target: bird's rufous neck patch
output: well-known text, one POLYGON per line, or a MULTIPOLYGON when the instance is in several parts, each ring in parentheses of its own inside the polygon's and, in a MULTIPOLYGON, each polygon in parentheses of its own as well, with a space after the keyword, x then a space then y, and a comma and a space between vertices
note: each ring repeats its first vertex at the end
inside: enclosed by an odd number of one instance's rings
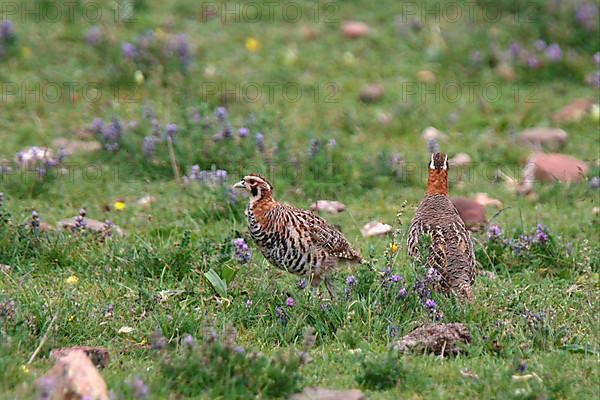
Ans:
POLYGON ((427 185, 425 193, 427 195, 448 195, 447 170, 440 170, 436 169, 434 170, 430 169, 429 172, 427 185))

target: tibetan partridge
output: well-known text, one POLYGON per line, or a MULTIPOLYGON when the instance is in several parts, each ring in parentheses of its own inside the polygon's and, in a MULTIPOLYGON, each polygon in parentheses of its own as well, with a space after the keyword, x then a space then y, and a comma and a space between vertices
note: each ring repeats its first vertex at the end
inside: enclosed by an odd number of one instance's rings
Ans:
POLYGON ((436 153, 431 156, 428 172, 428 180, 424 198, 420 203, 415 215, 410 224, 407 241, 409 254, 416 259, 421 258, 419 242, 423 234, 431 234, 431 242, 425 262, 427 267, 436 269, 441 276, 441 286, 444 292, 452 291, 459 296, 468 300, 472 300, 472 291, 471 287, 474 282, 476 271, 476 265, 471 238, 457 210, 448 197, 448 162, 447 155, 440 153, 436 153))
POLYGON ((331 285, 330 274, 339 262, 361 263, 363 259, 360 254, 352 248, 341 232, 323 219, 309 211, 282 204, 272 198, 272 186, 267 179, 254 173, 245 177, 233 187, 247 190, 251 194, 246 214, 250 234, 266 259, 276 267, 298 275, 308 277, 313 287, 317 287, 323 278, 330 297, 334 297, 331 285))

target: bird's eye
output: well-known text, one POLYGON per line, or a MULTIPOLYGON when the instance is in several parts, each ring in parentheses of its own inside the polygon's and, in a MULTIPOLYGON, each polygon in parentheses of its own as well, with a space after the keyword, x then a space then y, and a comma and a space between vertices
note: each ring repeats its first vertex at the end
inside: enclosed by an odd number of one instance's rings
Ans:
POLYGON ((256 183, 254 179, 250 179, 249 181, 248 179, 248 183, 252 185, 256 183))

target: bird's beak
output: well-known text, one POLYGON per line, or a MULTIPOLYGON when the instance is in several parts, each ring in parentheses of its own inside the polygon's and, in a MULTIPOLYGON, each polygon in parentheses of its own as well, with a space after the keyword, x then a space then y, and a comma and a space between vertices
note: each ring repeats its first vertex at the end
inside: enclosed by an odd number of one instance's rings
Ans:
POLYGON ((239 182, 235 184, 234 184, 232 188, 237 189, 245 189, 245 184, 243 180, 239 182))

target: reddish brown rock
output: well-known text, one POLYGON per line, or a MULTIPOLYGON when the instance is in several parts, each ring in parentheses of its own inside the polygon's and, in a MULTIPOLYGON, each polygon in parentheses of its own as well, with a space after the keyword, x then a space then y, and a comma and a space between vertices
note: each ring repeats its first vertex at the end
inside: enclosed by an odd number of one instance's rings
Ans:
POLYGON ((383 97, 384 91, 382 86, 376 83, 374 83, 366 86, 360 91, 359 98, 362 102, 369 103, 374 102, 379 100, 383 97))
POLYGON ((36 381, 36 387, 40 396, 46 399, 57 400, 79 400, 83 398, 93 400, 108 400, 107 387, 101 376, 88 357, 83 351, 74 351, 58 359, 52 368, 36 381))
POLYGON ((528 159, 524 168, 523 177, 524 175, 523 185, 530 186, 536 181, 545 182, 551 182, 558 181, 564 183, 568 183, 577 181, 583 178, 587 172, 588 166, 582 161, 566 155, 554 153, 533 153, 528 159))
POLYGON ((347 21, 342 24, 342 32, 344 36, 348 38, 355 39, 363 37, 367 35, 370 31, 368 25, 362 22, 354 21, 347 21))
POLYGON ((567 140, 567 132, 559 128, 539 127, 535 127, 526 129, 520 132, 517 139, 518 143, 528 146, 535 149, 540 149, 543 147, 553 150, 557 150, 563 147, 567 140))
POLYGON ((474 200, 467 198, 460 197, 450 198, 456 208, 461 218, 465 224, 467 228, 473 230, 477 230, 480 226, 486 222, 485 209, 483 205, 474 200))
POLYGON ((108 364, 110 357, 107 349, 102 347, 82 346, 74 346, 76 347, 61 348, 52 350, 50 354, 50 359, 57 361, 61 358, 66 356, 74 352, 79 351, 83 351, 90 359, 95 366, 99 368, 105 368, 108 364))
POLYGON ((431 324, 417 328, 407 335, 403 337, 394 345, 394 349, 403 352, 411 351, 418 353, 429 352, 440 355, 456 354, 462 351, 462 346, 471 342, 471 337, 469 332, 463 324, 459 323, 451 323, 447 324, 440 323, 436 324, 431 324))
POLYGON ((590 109, 594 102, 590 99, 583 98, 579 98, 566 105, 560 109, 552 116, 552 120, 557 123, 567 123, 576 122, 582 119, 590 109))

